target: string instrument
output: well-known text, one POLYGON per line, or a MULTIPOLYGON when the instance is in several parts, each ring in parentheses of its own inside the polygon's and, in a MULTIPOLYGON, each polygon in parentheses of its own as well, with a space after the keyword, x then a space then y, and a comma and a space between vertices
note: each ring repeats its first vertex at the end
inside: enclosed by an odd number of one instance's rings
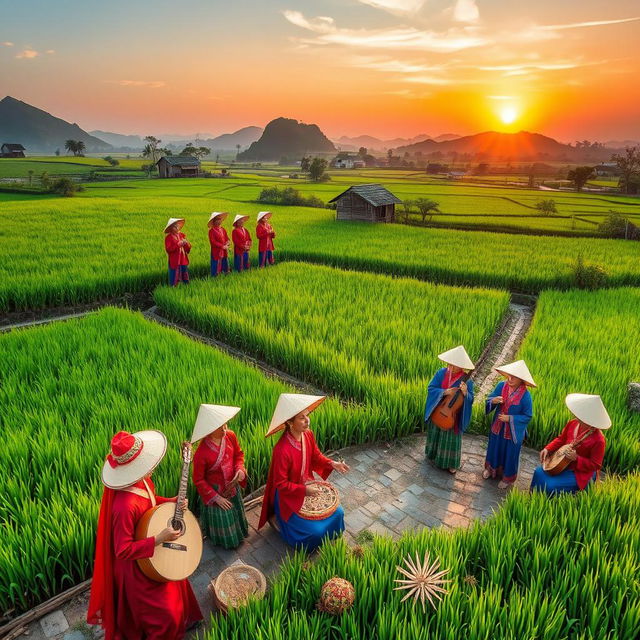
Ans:
POLYGON ((568 467, 572 461, 566 457, 566 452, 572 449, 576 450, 580 443, 592 434, 595 430, 594 428, 590 428, 579 438, 576 439, 571 443, 562 446, 550 456, 547 456, 542 466, 544 471, 549 475, 554 476, 558 475, 568 467))
POLYGON ((137 560, 139 567, 148 578, 158 582, 167 582, 185 579, 195 571, 201 559, 203 547, 202 536, 198 522, 194 515, 180 506, 183 499, 186 498, 189 469, 192 457, 191 443, 186 442, 182 443, 182 454, 183 464, 179 490, 176 503, 168 502, 160 504, 147 511, 138 522, 135 534, 136 540, 154 537, 168 526, 182 533, 176 540, 164 542, 156 546, 153 557, 137 560))
MULTIPOLYGON (((457 423, 459 414, 464 404, 464 395, 459 388, 452 395, 443 397, 433 411, 430 417, 431 421, 438 427, 443 430, 447 431, 453 428, 457 423)), ((461 377, 461 382, 465 382, 471 377, 471 373, 466 373, 461 377)))

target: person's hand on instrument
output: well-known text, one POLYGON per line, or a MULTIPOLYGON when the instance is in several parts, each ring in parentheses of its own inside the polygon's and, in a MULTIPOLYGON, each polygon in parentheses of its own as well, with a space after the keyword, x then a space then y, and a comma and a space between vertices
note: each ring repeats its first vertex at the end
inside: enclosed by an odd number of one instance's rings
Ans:
POLYGON ((575 461, 577 458, 577 454, 576 450, 572 447, 569 447, 564 453, 565 457, 571 461, 575 461))
POLYGON ((155 536, 155 545, 158 545, 167 542, 173 541, 180 537, 181 533, 179 530, 176 530, 171 527, 166 527, 160 532, 155 536))
POLYGON ((549 454, 549 451, 545 448, 540 451, 540 462, 544 464, 544 463, 547 458, 549 454))
POLYGON ((498 396, 493 398, 492 397, 491 404, 494 404, 492 405, 502 404, 503 400, 501 396, 498 396))
POLYGON ((454 394, 456 390, 455 388, 449 388, 445 390, 444 389, 443 395, 446 397, 448 397, 454 394))
POLYGON ((462 392, 464 396, 466 396, 468 391, 467 384, 467 383, 463 381, 463 382, 460 383, 459 388, 462 392))

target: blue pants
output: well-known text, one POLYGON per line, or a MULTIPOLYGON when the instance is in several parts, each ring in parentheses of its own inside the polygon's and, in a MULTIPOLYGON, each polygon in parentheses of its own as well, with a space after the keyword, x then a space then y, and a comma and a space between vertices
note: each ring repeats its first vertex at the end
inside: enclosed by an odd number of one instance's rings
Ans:
POLYGON ((278 490, 275 496, 275 513, 282 537, 286 543, 295 548, 300 546, 308 552, 314 551, 322 542, 326 538, 332 539, 340 536, 344 530, 344 510, 340 505, 333 514, 327 518, 320 520, 307 520, 294 513, 286 522, 281 519, 280 514, 278 490))
POLYGON ((259 267, 263 267, 274 264, 274 259, 272 251, 268 250, 269 251, 263 251, 259 252, 259 267))
POLYGON ((211 277, 215 277, 220 273, 229 273, 229 268, 228 259, 229 258, 225 257, 220 259, 215 259, 211 258, 210 271, 211 277))
MULTIPOLYGON (((540 464, 535 470, 533 475, 530 490, 536 490, 543 491, 550 495, 554 495, 560 493, 576 493, 579 489, 576 480, 574 471, 568 469, 555 476, 551 476, 544 471, 540 464)), ((596 476, 595 472, 587 487, 595 480, 596 476)))
POLYGON ((249 256, 249 252, 245 252, 239 255, 234 255, 234 269, 236 272, 240 272, 244 270, 248 270, 250 267, 249 256))
POLYGON ((168 270, 169 286, 177 286, 181 282, 184 284, 189 284, 189 280, 188 265, 182 265, 175 269, 171 269, 170 266, 168 270))

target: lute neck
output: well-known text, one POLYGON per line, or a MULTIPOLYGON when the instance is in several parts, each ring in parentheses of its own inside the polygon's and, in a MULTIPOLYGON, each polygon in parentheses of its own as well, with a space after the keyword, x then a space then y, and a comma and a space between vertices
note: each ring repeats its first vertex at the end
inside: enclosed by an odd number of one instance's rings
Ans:
POLYGON ((182 521, 184 513, 184 510, 181 505, 187 493, 190 461, 185 461, 183 464, 182 471, 176 504, 174 519, 182 521))

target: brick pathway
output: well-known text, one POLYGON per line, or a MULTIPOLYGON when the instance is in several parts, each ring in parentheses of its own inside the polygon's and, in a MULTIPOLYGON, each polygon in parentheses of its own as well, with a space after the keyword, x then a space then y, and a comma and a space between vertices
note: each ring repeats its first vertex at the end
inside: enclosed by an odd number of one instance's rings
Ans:
MULTIPOLYGON (((455 476, 434 467, 424 459, 425 435, 414 435, 395 442, 349 447, 340 453, 352 470, 348 475, 332 474, 331 479, 339 488, 345 514, 346 534, 350 542, 363 530, 398 538, 404 531, 439 526, 453 528, 468 525, 472 520, 489 516, 502 500, 505 492, 498 489, 496 481, 481 479, 487 438, 473 435, 463 437, 462 467, 455 476)), ((235 562, 241 561, 258 567, 268 576, 273 575, 289 549, 269 525, 257 532, 260 503, 247 510, 251 536, 236 550, 230 551, 216 548, 205 542, 201 564, 191 581, 206 619, 212 610, 207 585, 224 568, 235 562)), ((48 638, 76 640, 101 636, 82 624, 86 613, 87 593, 54 613, 29 626, 29 637, 38 640, 48 638)), ((537 461, 537 452, 523 448, 518 487, 526 491, 537 461)))

